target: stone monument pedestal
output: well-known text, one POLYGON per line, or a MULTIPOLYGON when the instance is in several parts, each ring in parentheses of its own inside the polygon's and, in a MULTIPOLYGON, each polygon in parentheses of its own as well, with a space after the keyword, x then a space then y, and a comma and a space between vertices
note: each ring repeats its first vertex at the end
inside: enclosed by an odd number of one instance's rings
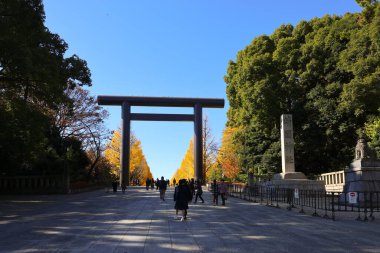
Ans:
POLYGON ((361 159, 353 161, 350 165, 345 171, 345 184, 343 192, 340 196, 339 201, 342 204, 349 204, 349 192, 357 192, 357 203, 352 205, 357 206, 371 208, 376 208, 380 206, 380 160, 376 159, 361 159))
POLYGON ((282 179, 278 180, 274 179, 274 180, 267 182, 267 186, 271 186, 281 188, 294 189, 296 188, 300 190, 308 190, 321 191, 325 191, 324 181, 320 181, 305 179, 282 179))
POLYGON ((307 177, 301 172, 287 172, 285 173, 278 173, 273 176, 273 180, 286 180, 303 179, 307 179, 307 177))
POLYGON ((376 158, 375 152, 368 147, 366 141, 363 139, 359 139, 355 149, 355 159, 345 170, 345 183, 344 187, 343 194, 341 194, 339 199, 340 203, 349 203, 349 192, 356 192, 358 197, 356 205, 363 207, 376 207, 380 206, 380 202, 379 198, 380 194, 380 160, 376 158))
POLYGON ((380 192, 380 160, 376 159, 359 159, 361 160, 356 160, 350 164, 350 165, 345 171, 345 181, 344 192, 380 192))
POLYGON ((271 186, 282 188, 289 188, 293 189, 297 188, 300 190, 310 190, 323 191, 325 190, 324 183, 325 182, 321 181, 310 180, 301 172, 289 172, 285 173, 279 173, 274 175, 272 181, 268 182, 268 185, 271 186))

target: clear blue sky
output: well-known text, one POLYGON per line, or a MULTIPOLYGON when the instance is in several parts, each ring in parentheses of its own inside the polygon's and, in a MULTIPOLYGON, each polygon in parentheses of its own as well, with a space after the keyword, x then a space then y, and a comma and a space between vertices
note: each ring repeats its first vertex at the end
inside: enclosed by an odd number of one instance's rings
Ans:
MULTIPOLYGON (((243 0, 113 0, 45 0, 46 25, 51 31, 60 35, 69 45, 68 55, 76 54, 87 61, 92 73, 93 85, 90 89, 93 95, 160 96, 226 98, 226 105, 225 109, 204 109, 204 113, 208 115, 211 129, 216 139, 219 143, 227 119, 226 114, 228 106, 223 79, 230 59, 235 60, 237 52, 245 47, 258 35, 270 34, 282 24, 296 24, 301 20, 307 20, 329 14, 341 15, 347 12, 357 12, 361 10, 354 0, 275 0, 271 1, 243 0)), ((132 129, 142 143, 144 153, 154 176, 171 177, 182 161, 193 133, 193 123, 163 122, 132 122, 132 129)), ((105 107, 111 114, 105 125, 110 129, 117 129, 120 125, 120 116, 121 112, 119 107, 105 107)), ((168 108, 134 108, 132 112, 173 113, 191 113, 192 109, 168 108)))

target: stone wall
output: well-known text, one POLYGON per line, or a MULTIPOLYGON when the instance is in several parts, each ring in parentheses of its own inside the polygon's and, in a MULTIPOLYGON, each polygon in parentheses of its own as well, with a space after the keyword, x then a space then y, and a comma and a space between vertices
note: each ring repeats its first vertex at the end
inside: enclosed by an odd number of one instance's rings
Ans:
POLYGON ((66 176, 62 175, 51 175, 49 176, 22 176, 4 177, 0 177, 0 194, 40 194, 63 193, 69 193, 69 181, 66 176))

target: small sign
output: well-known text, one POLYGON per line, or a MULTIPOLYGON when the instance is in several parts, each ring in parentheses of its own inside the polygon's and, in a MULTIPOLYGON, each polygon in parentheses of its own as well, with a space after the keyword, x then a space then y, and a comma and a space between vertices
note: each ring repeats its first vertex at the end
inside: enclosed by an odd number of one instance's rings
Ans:
POLYGON ((347 193, 348 195, 349 204, 357 204, 357 200, 358 196, 357 192, 349 192, 347 193))
POLYGON ((294 198, 298 199, 299 197, 299 190, 300 189, 296 188, 294 190, 294 198))

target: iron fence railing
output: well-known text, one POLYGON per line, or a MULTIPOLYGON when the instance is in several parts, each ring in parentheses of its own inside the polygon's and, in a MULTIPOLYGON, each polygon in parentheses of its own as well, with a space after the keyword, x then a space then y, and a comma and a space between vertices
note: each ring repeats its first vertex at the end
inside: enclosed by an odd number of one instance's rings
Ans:
POLYGON ((306 209, 312 212, 312 216, 319 216, 336 220, 337 214, 346 213, 351 213, 358 220, 366 221, 375 219, 374 214, 376 212, 380 212, 380 192, 332 192, 312 190, 308 190, 281 188, 272 186, 259 185, 247 186, 243 184, 228 184, 228 192, 231 197, 235 197, 249 201, 256 202, 269 206, 278 207, 285 205, 288 210, 292 210, 292 208, 299 208, 301 213, 304 213, 306 209))

